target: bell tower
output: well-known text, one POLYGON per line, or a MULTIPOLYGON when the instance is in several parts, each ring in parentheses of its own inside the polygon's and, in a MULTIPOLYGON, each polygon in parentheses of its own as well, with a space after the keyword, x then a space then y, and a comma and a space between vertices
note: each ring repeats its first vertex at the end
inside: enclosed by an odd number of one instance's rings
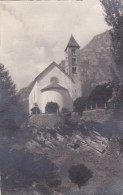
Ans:
POLYGON ((65 61, 65 71, 73 80, 75 84, 73 86, 73 100, 74 100, 79 97, 82 96, 82 88, 81 77, 80 60, 80 48, 79 44, 78 44, 72 34, 70 38, 70 39, 65 49, 66 60, 65 61))

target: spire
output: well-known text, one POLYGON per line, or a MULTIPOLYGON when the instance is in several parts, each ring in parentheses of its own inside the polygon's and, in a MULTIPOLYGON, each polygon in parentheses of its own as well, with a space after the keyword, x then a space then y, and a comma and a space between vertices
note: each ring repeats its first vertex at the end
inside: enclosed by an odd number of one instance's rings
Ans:
POLYGON ((78 44, 73 36, 72 34, 66 48, 65 47, 65 51, 66 51, 68 47, 75 47, 80 48, 79 44, 78 44))

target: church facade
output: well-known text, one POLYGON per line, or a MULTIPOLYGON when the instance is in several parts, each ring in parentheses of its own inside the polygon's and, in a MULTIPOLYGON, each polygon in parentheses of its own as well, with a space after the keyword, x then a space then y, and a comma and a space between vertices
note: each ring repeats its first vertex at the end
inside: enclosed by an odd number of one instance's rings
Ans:
POLYGON ((66 107, 69 111, 73 111, 73 101, 77 98, 81 96, 82 96, 81 78, 80 65, 80 47, 72 35, 71 35, 70 39, 65 50, 66 59, 65 60, 65 69, 63 70, 60 65, 59 65, 54 62, 49 65, 46 69, 37 76, 33 82, 30 92, 29 97, 29 114, 35 103, 37 104, 43 114, 46 112, 46 104, 50 102, 54 102, 58 104, 59 106, 59 111, 63 110, 61 109, 66 107))

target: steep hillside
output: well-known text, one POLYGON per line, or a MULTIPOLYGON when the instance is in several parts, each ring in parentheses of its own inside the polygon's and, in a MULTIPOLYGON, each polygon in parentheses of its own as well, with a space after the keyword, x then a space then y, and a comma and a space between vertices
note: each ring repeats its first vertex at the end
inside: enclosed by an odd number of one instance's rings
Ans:
POLYGON ((95 131, 97 129, 98 131, 100 127, 97 128, 95 125, 85 123, 78 127, 73 125, 62 129, 61 128, 51 129, 47 127, 43 128, 33 127, 29 126, 18 133, 14 138, 1 140, 0 149, 0 160, 2 171, 2 185, 3 191, 5 188, 5 195, 52 195, 83 195, 87 194, 90 195, 94 194, 97 195, 102 194, 107 195, 111 194, 116 193, 120 195, 123 189, 121 184, 123 177, 123 164, 121 156, 119 155, 120 149, 119 142, 117 138, 110 139, 110 140, 95 131), (92 171, 92 177, 88 180, 87 185, 82 186, 80 190, 77 185, 71 181, 69 174, 69 170, 72 166, 84 164, 88 169, 92 171))
POLYGON ((109 31, 107 31, 103 33, 95 36, 89 44, 81 50, 81 56, 80 54, 81 60, 81 66, 82 78, 83 92, 84 96, 88 95, 93 88, 97 85, 104 83, 117 77, 117 73, 116 69, 111 53, 111 42, 110 38, 109 31))

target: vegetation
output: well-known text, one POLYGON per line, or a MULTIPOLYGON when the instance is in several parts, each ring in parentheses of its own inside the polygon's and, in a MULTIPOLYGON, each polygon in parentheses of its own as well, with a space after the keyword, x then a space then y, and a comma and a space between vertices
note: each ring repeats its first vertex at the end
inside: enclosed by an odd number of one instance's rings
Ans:
POLYGON ((40 110, 37 104, 38 103, 35 103, 33 108, 31 110, 31 114, 40 114, 40 110))
POLYGON ((112 96, 112 92, 113 84, 109 82, 110 83, 106 83, 101 85, 96 86, 95 88, 91 93, 87 99, 86 104, 86 105, 90 105, 88 106, 92 105, 93 107, 97 105, 96 104, 100 106, 104 106, 104 104, 108 102, 108 101, 112 96))
POLYGON ((122 0, 100 0, 101 3, 104 9, 105 15, 105 19, 108 25, 112 27, 111 31, 110 32, 112 43, 111 52, 112 50, 112 55, 116 64, 116 66, 118 70, 120 79, 115 81, 116 83, 118 82, 119 87, 114 90, 118 93, 114 93, 119 97, 115 97, 115 101, 119 106, 119 103, 121 108, 123 103, 122 97, 123 91, 123 54, 123 4, 122 0))
POLYGON ((29 151, 19 150, 21 151, 15 150, 13 151, 6 151, 6 158, 2 159, 1 163, 2 175, 2 184, 3 190, 5 187, 6 191, 8 189, 29 188, 29 187, 34 185, 34 184, 39 186, 43 185, 48 187, 49 186, 55 187, 61 184, 59 178, 57 174, 57 168, 52 161, 47 158, 46 156, 42 155, 40 157, 36 157, 31 153, 29 151))
POLYGON ((86 165, 80 164, 78 165, 73 165, 69 170, 69 177, 72 182, 78 185, 79 189, 80 188, 88 182, 88 181, 92 176, 92 171, 85 166, 86 165))
POLYGON ((61 111, 62 114, 66 117, 70 117, 71 116, 71 112, 66 108, 63 107, 61 111))
POLYGON ((59 111, 59 105, 55 102, 48 102, 46 105, 46 109, 45 107, 46 112, 51 113, 55 113, 59 111))
POLYGON ((25 112, 24 114, 23 108, 19 100, 19 96, 17 94, 16 87, 12 80, 10 75, 9 74, 9 73, 5 68, 3 64, 0 64, 0 133, 5 133, 5 131, 9 131, 7 132, 11 133, 17 130, 17 128, 19 128, 21 124, 25 121, 26 117, 25 112))
POLYGON ((80 97, 75 100, 73 106, 74 104, 74 111, 78 113, 80 115, 82 115, 83 110, 85 109, 86 101, 87 98, 85 97, 80 97))
POLYGON ((105 15, 105 19, 108 25, 112 27, 112 30, 110 31, 112 43, 112 49, 111 47, 113 57, 114 57, 115 62, 119 71, 120 79, 122 79, 123 75, 123 5, 122 0, 100 0, 104 9, 105 15))
POLYGON ((103 109, 106 103, 106 106, 110 108, 111 107, 119 108, 122 109, 123 107, 123 85, 122 85, 118 83, 116 83, 112 81, 113 82, 109 82, 101 85, 96 86, 94 90, 91 93, 87 99, 85 105, 88 107, 92 106, 92 108, 96 108, 96 104, 99 107, 103 107, 103 109))

